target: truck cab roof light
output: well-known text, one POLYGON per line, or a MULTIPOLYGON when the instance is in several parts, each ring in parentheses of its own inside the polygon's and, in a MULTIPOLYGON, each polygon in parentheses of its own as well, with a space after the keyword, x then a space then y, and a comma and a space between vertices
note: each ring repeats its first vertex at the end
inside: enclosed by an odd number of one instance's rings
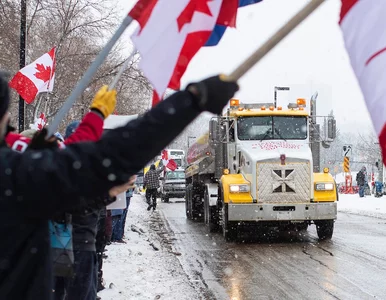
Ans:
POLYGON ((240 103, 238 99, 231 99, 230 104, 231 108, 233 106, 234 107, 238 107, 240 103))
POLYGON ((306 105, 306 99, 302 98, 298 98, 297 101, 297 105, 300 107, 305 107, 306 105))
POLYGON ((267 107, 263 106, 262 105, 261 110, 266 110, 266 108, 267 107))
POLYGON ((271 106, 270 105, 269 110, 273 111, 275 109, 273 108, 275 107, 271 106))
POLYGON ((279 106, 278 105, 277 110, 282 110, 282 108, 283 107, 279 106))

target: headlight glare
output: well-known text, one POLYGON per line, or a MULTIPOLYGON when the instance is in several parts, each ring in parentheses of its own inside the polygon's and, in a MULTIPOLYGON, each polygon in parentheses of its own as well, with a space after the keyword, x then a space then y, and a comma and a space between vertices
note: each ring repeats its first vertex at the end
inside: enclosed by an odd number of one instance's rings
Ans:
POLYGON ((334 188, 334 184, 332 183, 316 183, 315 186, 315 190, 320 191, 332 191, 334 188))
POLYGON ((233 193, 245 193, 250 191, 250 186, 247 184, 241 184, 237 185, 230 185, 230 192, 233 193))

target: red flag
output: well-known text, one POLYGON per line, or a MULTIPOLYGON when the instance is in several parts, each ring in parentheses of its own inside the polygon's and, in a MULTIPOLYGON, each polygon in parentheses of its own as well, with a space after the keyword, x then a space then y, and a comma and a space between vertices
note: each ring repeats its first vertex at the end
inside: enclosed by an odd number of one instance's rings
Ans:
POLYGON ((163 150, 162 153, 162 159, 161 157, 164 166, 172 171, 174 171, 176 170, 178 166, 176 162, 172 159, 170 159, 168 158, 168 154, 166 150, 163 150))
POLYGON ((139 0, 135 6, 129 14, 133 18, 137 20, 140 25, 140 29, 133 34, 132 40, 136 48, 141 54, 142 58, 139 65, 152 84, 154 88, 156 96, 153 97, 153 104, 157 103, 168 87, 175 90, 180 88, 180 80, 187 68, 188 64, 201 47, 205 45, 210 36, 218 18, 223 0, 171 0, 167 1, 155 0, 139 0))
POLYGON ((32 129, 40 131, 41 130, 47 125, 47 120, 44 113, 41 113, 38 119, 35 120, 34 124, 31 124, 30 127, 32 129))
POLYGON ((17 93, 29 104, 33 102, 38 93, 43 92, 49 92, 53 90, 55 73, 55 46, 47 53, 40 57, 32 63, 17 72, 15 76, 11 80, 9 83, 10 87, 16 90, 17 93))

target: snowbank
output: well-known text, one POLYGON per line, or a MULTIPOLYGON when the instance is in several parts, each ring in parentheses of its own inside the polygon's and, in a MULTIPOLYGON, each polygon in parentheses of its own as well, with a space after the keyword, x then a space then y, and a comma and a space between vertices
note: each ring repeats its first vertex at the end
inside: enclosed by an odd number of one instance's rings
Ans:
POLYGON ((183 271, 177 257, 178 253, 173 253, 170 246, 172 242, 157 211, 153 213, 146 210, 147 206, 141 195, 136 195, 132 198, 126 222, 125 237, 127 244, 120 244, 114 243, 108 247, 108 251, 104 253, 109 257, 104 262, 103 268, 105 284, 106 289, 97 294, 103 299, 101 300, 128 300, 133 299, 137 300, 146 299, 195 299, 197 294, 194 289, 190 284, 187 277, 183 271), (133 224, 140 233, 134 232, 130 229, 133 224), (158 251, 154 249, 158 247, 158 251))
MULTIPOLYGON (((335 175, 334 178, 337 184, 344 183, 345 183, 345 173, 339 173, 335 175)), ((358 172, 351 172, 352 177, 353 181, 353 185, 355 183, 356 185, 356 176, 358 172)))
POLYGON ((356 214, 373 217, 382 218, 386 218, 386 195, 380 198, 376 198, 373 196, 367 196, 361 199, 358 194, 352 195, 340 194, 338 204, 338 211, 341 212, 356 214))

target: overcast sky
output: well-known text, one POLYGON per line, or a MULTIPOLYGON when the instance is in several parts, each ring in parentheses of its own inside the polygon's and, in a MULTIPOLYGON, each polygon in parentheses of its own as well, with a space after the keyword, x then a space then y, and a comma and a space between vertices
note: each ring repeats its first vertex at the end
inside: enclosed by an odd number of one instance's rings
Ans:
MULTIPOLYGON (((351 68, 338 24, 340 6, 341 0, 328 0, 246 75, 240 82, 241 89, 236 96, 243 103, 262 102, 273 102, 273 96, 274 86, 289 86, 292 91, 279 93, 279 102, 286 102, 301 97, 309 98, 316 90, 319 94, 317 105, 318 115, 326 115, 333 108, 338 128, 344 131, 358 131, 365 132, 373 129, 361 92, 351 68)), ((192 81, 201 79, 219 73, 229 74, 251 53, 264 42, 281 26, 308 2, 307 0, 263 0, 263 2, 243 8, 238 11, 237 29, 229 29, 218 46, 201 49, 190 64, 182 80, 183 86, 192 81)), ((122 7, 122 17, 127 12, 135 1, 131 0, 119 0, 122 7)))

